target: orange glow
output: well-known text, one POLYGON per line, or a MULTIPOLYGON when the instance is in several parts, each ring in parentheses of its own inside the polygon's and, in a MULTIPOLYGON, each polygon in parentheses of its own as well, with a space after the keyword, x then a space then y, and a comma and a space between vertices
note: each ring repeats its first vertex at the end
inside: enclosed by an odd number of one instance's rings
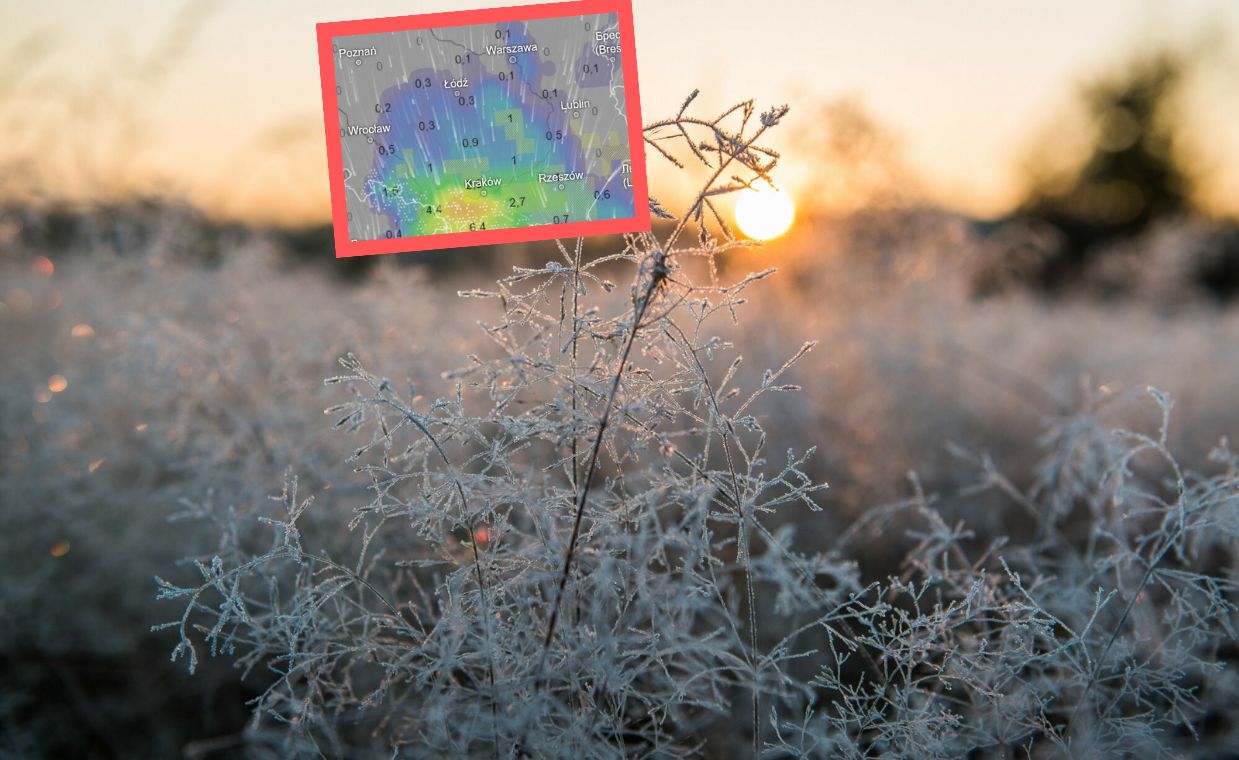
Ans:
POLYGON ((71 546, 69 540, 62 540, 51 547, 50 552, 51 556, 57 558, 63 557, 69 553, 71 546))
MULTIPOLYGON (((786 0, 761 6, 762 27, 780 32, 752 46, 761 66, 724 53, 715 42, 734 34, 749 5, 738 0, 655 3, 637 0, 637 34, 642 50, 642 101, 648 119, 673 114, 693 81, 703 84, 702 111, 729 106, 730 100, 760 93, 765 103, 794 102, 791 120, 811 126, 813 105, 854 92, 899 138, 932 199, 983 217, 1006 212, 1020 198, 1015 167, 1030 134, 1088 73, 1131 46, 1152 47, 1156 38, 1192 40, 1195 28, 1219 35, 1208 47, 1220 49, 1183 103, 1186 118, 1195 123, 1192 149, 1212 158, 1201 191, 1206 203, 1219 212, 1239 213, 1239 131, 1229 127, 1239 115, 1233 52, 1225 41, 1239 37, 1239 3, 1226 0, 1136 3, 1113 0, 1066 4, 1051 14, 1036 0, 968 5, 968 13, 950 11, 938 3, 848 3, 845 23, 817 24, 823 4, 809 0, 786 0), (819 57, 826 49, 847 65, 820 66, 819 57), (664 74, 667 66, 679 66, 676 77, 664 74)), ((50 145, 20 138, 0 141, 0 165, 30 165, 12 180, 17 193, 51 188, 69 198, 90 197, 99 177, 142 198, 171 183, 185 197, 224 218, 252 221, 322 222, 329 211, 317 74, 305 36, 317 21, 406 14, 414 4, 392 0, 366 0, 352 14, 329 11, 331 3, 281 0, 259 3, 141 3, 130 0, 117 3, 78 3, 70 14, 58 3, 6 3, 0 51, 11 52, 50 29, 76 54, 53 54, 18 66, 33 76, 3 89, 7 135, 36 131, 49 113, 76 107, 78 93, 97 93, 99 78, 122 86, 99 72, 128 72, 131 60, 157 60, 172 7, 213 8, 178 33, 174 76, 152 77, 149 91, 127 108, 98 110, 86 129, 68 130, 50 145), (252 65, 263 60, 299 61, 298 65, 252 65), (237 114, 249 114, 248 129, 235 129, 237 114), (125 146, 120 150, 98 151, 99 144, 125 146), (297 192, 271 193, 275 184, 297 192)), ((835 168, 808 157, 802 187, 820 187, 835 168)), ((803 156, 791 130, 774 132, 772 148, 803 156)), ((674 169, 650 160, 654 188, 678 182, 674 169)), ((474 0, 437 0, 436 11, 488 6, 474 0)), ((20 232, 17 223, 0 224, 0 245, 20 232)), ((819 202, 806 191, 801 205, 819 202)))
POLYGON ((52 261, 48 258, 44 256, 36 256, 33 260, 32 264, 36 272, 46 277, 50 277, 54 274, 55 267, 52 261))
POLYGON ((74 326, 71 331, 71 336, 75 338, 87 338, 95 336, 95 332, 89 324, 81 323, 74 326))
POLYGON ((105 458, 100 458, 88 464, 88 471, 93 474, 106 462, 105 458))
POLYGON ((66 390, 69 384, 68 380, 62 375, 57 374, 50 377, 48 381, 48 389, 53 393, 60 393, 66 390))

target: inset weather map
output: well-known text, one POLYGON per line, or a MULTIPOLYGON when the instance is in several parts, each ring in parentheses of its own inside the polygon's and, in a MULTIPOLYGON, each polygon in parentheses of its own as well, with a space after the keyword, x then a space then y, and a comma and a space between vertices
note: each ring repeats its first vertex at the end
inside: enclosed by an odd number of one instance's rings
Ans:
MULTIPOLYGON (((582 233, 579 223, 634 219, 648 227, 644 189, 643 170, 639 190, 634 182, 632 140, 623 58, 626 44, 619 11, 330 36, 330 50, 338 118, 339 168, 346 227, 349 243, 544 227, 543 238, 582 233)), ((412 250, 421 246, 410 245, 384 250, 412 250)), ((445 243, 466 246, 470 240, 445 243)))

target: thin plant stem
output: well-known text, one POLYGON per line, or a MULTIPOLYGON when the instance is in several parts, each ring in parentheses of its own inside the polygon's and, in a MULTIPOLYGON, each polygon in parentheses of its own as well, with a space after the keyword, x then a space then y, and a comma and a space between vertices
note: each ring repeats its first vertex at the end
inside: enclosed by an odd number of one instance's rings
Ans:
MULTIPOLYGON (((693 202, 680 218, 664 244, 656 248, 648 282, 634 307, 634 315, 625 339, 593 440, 584 473, 584 479, 576 500, 573 527, 565 553, 543 640, 534 686, 535 692, 541 689, 547 656, 556 631, 563 596, 575 557, 584 512, 597 467, 597 461, 631 351, 647 310, 658 288, 669 276, 668 255, 678 238, 731 162, 751 148, 769 127, 763 124, 746 142, 729 151, 693 202)), ((748 624, 751 650, 749 656, 752 672, 752 721, 754 758, 760 755, 760 700, 755 661, 756 629, 751 563, 745 538, 748 530, 749 517, 741 505, 741 550, 748 604, 748 624)))

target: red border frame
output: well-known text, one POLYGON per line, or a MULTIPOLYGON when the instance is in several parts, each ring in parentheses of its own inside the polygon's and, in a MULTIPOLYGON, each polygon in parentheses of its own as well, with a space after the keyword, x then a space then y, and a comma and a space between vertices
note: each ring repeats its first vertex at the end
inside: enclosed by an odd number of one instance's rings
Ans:
POLYGON ((532 241, 600 234, 645 231, 651 230, 642 123, 641 118, 631 0, 575 0, 569 1, 489 9, 446 12, 374 19, 320 23, 316 25, 318 43, 332 215, 337 258, 377 254, 431 250, 454 247, 532 241), (593 14, 618 13, 623 47, 622 62, 629 135, 631 174, 635 213, 634 217, 471 232, 447 233, 365 241, 350 241, 343 181, 342 154, 332 41, 334 37, 402 31, 449 26, 463 26, 593 14))

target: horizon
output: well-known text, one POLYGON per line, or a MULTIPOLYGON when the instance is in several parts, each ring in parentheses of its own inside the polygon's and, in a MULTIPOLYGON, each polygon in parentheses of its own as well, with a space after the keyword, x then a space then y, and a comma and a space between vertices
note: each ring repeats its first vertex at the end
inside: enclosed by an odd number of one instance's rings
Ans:
MULTIPOLYGON (((775 175, 802 207, 832 209, 854 205, 844 167, 821 166, 823 158, 793 150, 815 134, 824 110, 830 103, 851 102, 889 135, 890 159, 907 168, 899 178, 926 201, 975 218, 999 217, 1018 202, 1029 159, 1049 128, 1073 118, 1073 101, 1082 85, 1121 66, 1139 50, 1205 50, 1182 99, 1187 153, 1202 177, 1199 198, 1203 210, 1219 217, 1239 217, 1239 133, 1223 127, 1239 120, 1239 104, 1224 95, 1239 83, 1239 56, 1232 41, 1239 30, 1239 6, 1215 0, 1129 3, 1107 0, 1081 8, 1027 1, 986 8, 959 5, 960 13, 897 2, 862 7, 794 1, 765 11, 770 34, 787 34, 785 45, 762 44, 763 56, 748 59, 755 21, 734 3, 694 0, 669 7, 634 0, 643 117, 647 122, 676 109, 687 93, 700 87, 702 109, 722 107, 728 92, 756 93, 759 107, 790 101, 789 128, 775 145, 787 154, 775 175), (812 8, 821 24, 802 24, 812 8), (711 50, 686 59, 681 51, 711 50)), ((80 7, 67 25, 52 10, 27 5, 6 12, 13 20, 0 31, 0 66, 8 81, 0 90, 0 118, 15 137, 0 149, 0 187, 5 198, 95 199, 161 195, 186 200, 218 220, 304 225, 329 221, 324 143, 314 32, 316 22, 524 3, 445 0, 411 6, 383 0, 341 5, 320 0, 295 5, 285 0, 255 9, 221 1, 193 2, 146 12, 133 0, 110 7, 80 7), (103 66, 82 68, 78 60, 103 61, 103 66), (90 121, 89 134, 70 125, 90 121)), ((656 194, 674 198, 692 178, 677 179, 651 161, 651 181, 656 194)))

